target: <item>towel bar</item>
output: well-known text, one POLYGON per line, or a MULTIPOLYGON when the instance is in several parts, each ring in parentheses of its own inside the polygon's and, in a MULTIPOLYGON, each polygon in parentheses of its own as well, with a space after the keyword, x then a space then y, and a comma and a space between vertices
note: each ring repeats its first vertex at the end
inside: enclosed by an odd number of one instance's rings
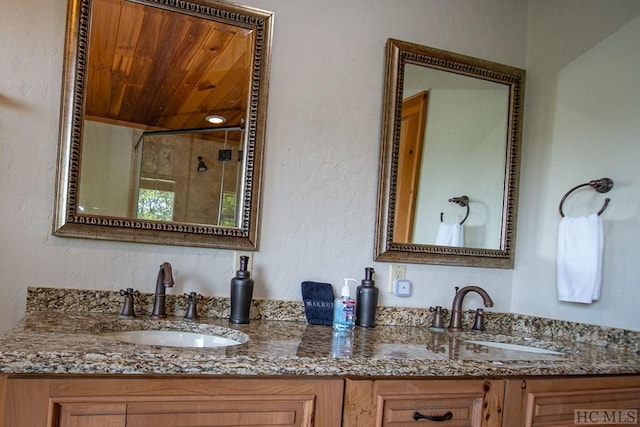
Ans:
MULTIPOLYGON (((469 203, 469 197, 465 195, 463 195, 463 196, 450 198, 448 201, 454 203, 455 203, 462 207, 466 207, 466 214, 465 216, 460 223, 461 226, 464 223, 468 217, 470 212, 469 203)), ((443 222, 443 212, 441 212, 440 217, 440 221, 443 222)))
MULTIPOLYGON (((586 183, 578 185, 569 190, 562 198, 559 205, 559 212, 562 217, 564 217, 563 208, 563 204, 566 198, 574 191, 582 187, 587 186, 591 187, 600 193, 606 193, 612 189, 614 184, 613 180, 607 177, 599 179, 590 181, 586 183)), ((598 212, 598 215, 600 215, 604 212, 608 205, 611 200, 610 198, 606 198, 602 207, 598 212)))

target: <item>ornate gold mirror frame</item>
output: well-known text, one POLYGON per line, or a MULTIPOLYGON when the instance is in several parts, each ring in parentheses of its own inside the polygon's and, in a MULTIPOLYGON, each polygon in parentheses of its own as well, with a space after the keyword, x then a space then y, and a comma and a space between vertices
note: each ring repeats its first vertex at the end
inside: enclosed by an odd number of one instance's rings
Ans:
MULTIPOLYGON (((260 193, 265 134, 273 17, 272 13, 224 1, 206 0, 122 0, 118 8, 152 8, 140 13, 149 17, 149 10, 161 10, 172 15, 168 20, 186 20, 171 23, 173 29, 192 26, 182 34, 194 34, 197 27, 212 27, 205 22, 216 22, 216 27, 210 33, 242 33, 251 37, 246 56, 246 79, 234 85, 242 93, 234 119, 242 129, 243 137, 239 150, 238 169, 237 209, 235 225, 220 225, 202 222, 149 220, 132 215, 92 214, 82 210, 79 202, 82 173, 83 132, 87 117, 89 61, 90 50, 103 48, 90 45, 92 25, 98 26, 95 8, 98 0, 70 0, 67 15, 67 29, 63 76, 55 210, 53 232, 55 236, 215 248, 257 250, 259 241, 260 193)), ((203 48, 206 53, 216 55, 223 43, 211 38, 211 43, 203 48)), ((174 130, 159 125, 151 125, 136 131, 155 131, 174 130)), ((201 91, 216 87, 216 82, 201 82, 195 87, 201 91)), ((149 28, 146 21, 135 23, 129 22, 130 28, 149 28)), ((180 94, 184 86, 177 85, 168 89, 167 93, 180 94)), ((132 21, 134 14, 122 12, 121 19, 132 21)), ((125 37, 133 37, 131 30, 125 37)), ((189 46, 185 35, 184 46, 189 46)), ((146 88, 147 100, 150 90, 146 88)), ((195 162, 195 153, 190 160, 195 162)), ((167 45, 160 45, 159 51, 167 45)), ((197 166, 198 173, 202 168, 197 166)))
MULTIPOLYGON (((387 46, 381 148, 380 154, 376 233, 374 256, 376 261, 504 268, 513 268, 517 209, 525 75, 525 70, 398 40, 388 39, 387 46), (451 74, 464 77, 469 82, 477 80, 480 85, 488 82, 504 91, 507 105, 503 107, 506 113, 504 134, 507 138, 498 142, 504 146, 495 154, 496 162, 479 167, 498 169, 504 172, 494 186, 500 194, 492 214, 498 223, 495 239, 497 243, 488 247, 446 246, 418 243, 407 235, 398 217, 415 215, 411 209, 398 208, 399 190, 399 159, 403 152, 400 146, 403 108, 403 101, 412 98, 403 93, 406 66, 427 68, 442 73, 438 77, 449 78, 451 74), (397 232, 402 227, 402 233, 397 232)), ((426 191, 432 191, 446 182, 446 176, 429 183, 426 191)), ((463 174, 465 169, 450 165, 445 167, 453 173, 463 174)), ((430 215, 427 221, 442 221, 442 213, 439 218, 435 215, 430 215)), ((474 211, 474 194, 469 194, 470 201, 472 216, 474 211)), ((425 82, 423 90, 429 91, 431 82, 425 82)), ((429 151, 428 146, 411 151, 429 151)), ((468 181, 475 180, 474 176, 468 176, 468 181)), ((466 212, 458 208, 461 216, 466 212)), ((465 193, 455 194, 449 196, 460 196, 465 193)))

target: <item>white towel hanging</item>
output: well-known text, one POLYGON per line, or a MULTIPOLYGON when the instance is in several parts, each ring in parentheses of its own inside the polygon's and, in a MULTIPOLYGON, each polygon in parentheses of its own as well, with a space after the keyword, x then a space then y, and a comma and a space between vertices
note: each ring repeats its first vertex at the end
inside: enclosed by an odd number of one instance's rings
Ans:
POLYGON ((449 246, 460 247, 464 245, 464 233, 462 224, 458 223, 452 224, 441 222, 439 226, 438 233, 436 239, 436 245, 445 246, 449 246))
POLYGON ((557 280, 558 297, 560 301, 590 304, 600 298, 602 275, 603 235, 603 224, 599 215, 595 213, 584 217, 563 217, 559 226, 558 239, 557 280))

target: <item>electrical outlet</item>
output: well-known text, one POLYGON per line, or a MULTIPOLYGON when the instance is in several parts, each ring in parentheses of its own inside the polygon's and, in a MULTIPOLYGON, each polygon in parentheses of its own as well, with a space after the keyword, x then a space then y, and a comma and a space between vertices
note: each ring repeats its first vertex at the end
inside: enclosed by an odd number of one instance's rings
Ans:
POLYGON ((399 280, 405 279, 406 271, 406 266, 402 265, 398 265, 392 264, 389 271, 389 284, 388 288, 390 293, 394 293, 394 281, 399 280))
POLYGON ((394 295, 401 297, 407 297, 411 296, 412 287, 411 285, 411 281, 406 279, 399 279, 394 282, 394 295))
POLYGON ((245 251, 235 251, 234 254, 234 267, 233 271, 234 273, 240 269, 240 256, 246 256, 248 257, 247 268, 248 271, 253 272, 253 252, 245 251))

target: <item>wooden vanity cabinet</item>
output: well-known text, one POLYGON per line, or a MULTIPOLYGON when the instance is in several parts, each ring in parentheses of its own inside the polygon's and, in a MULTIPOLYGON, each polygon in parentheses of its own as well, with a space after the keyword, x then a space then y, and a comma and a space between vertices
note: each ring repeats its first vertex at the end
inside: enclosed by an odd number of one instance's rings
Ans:
POLYGON ((5 386, 5 408, 2 425, 9 427, 118 427, 223 426, 264 425, 333 427, 341 425, 342 412, 343 380, 339 378, 233 378, 138 377, 90 376, 38 376, 8 375, 5 386))
POLYGON ((504 427, 558 427, 579 425, 578 420, 584 424, 594 424, 597 420, 602 425, 640 424, 640 376, 621 376, 546 378, 512 379, 506 380, 505 399, 504 427))
MULTIPOLYGON (((621 411, 615 421, 621 421, 627 410, 634 410, 640 416, 640 375, 514 378, 495 379, 451 378, 395 378, 391 379, 291 377, 212 377, 104 375, 73 376, 69 375, 0 375, 0 420, 3 427, 121 427, 220 426, 266 425, 332 427, 365 427, 430 425, 482 427, 561 427, 574 426, 574 410, 609 410, 609 417, 617 416, 615 410, 621 411), (441 423, 414 419, 415 412, 424 416, 451 417, 441 423)), ((637 417, 631 424, 640 424, 637 417)))
POLYGON ((502 422, 502 400, 504 393, 504 380, 459 379, 364 380, 357 379, 347 379, 345 387, 345 401, 343 427, 380 426, 391 426, 395 427, 420 425, 417 421, 423 422, 428 421, 427 417, 433 417, 432 422, 424 424, 435 425, 481 427, 500 427, 502 422))

